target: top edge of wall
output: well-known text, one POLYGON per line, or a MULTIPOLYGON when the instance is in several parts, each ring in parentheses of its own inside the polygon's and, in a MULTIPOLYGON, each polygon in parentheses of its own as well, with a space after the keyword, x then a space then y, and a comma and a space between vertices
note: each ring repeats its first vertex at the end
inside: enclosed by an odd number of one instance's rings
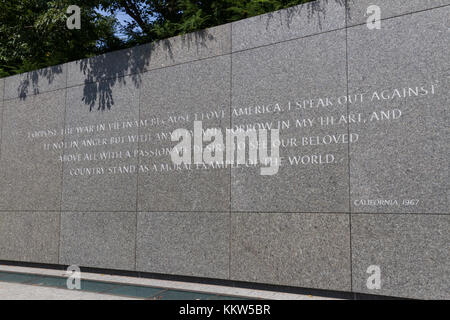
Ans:
POLYGON ((347 26, 349 27, 361 24, 365 24, 370 16, 374 13, 373 9, 368 7, 376 5, 380 9, 379 13, 382 20, 416 12, 432 9, 448 5, 450 5, 450 0, 347 0, 348 4, 347 19, 347 26))
POLYGON ((0 101, 3 101, 4 97, 4 89, 5 81, 4 79, 0 79, 0 101))
POLYGON ((231 24, 226 24, 191 33, 170 38, 121 50, 108 53, 98 56, 68 63, 68 87, 72 86, 100 81, 106 79, 137 74, 156 69, 167 67, 174 65, 231 53, 231 24))
POLYGON ((231 24, 224 24, 195 32, 133 47, 110 52, 96 56, 11 76, 2 79, 6 84, 4 100, 20 98, 24 99, 28 96, 69 87, 98 82, 103 80, 114 79, 121 77, 138 74, 148 71, 174 65, 222 55, 231 53, 231 24))
POLYGON ((206 29, 195 32, 112 52, 59 65, 32 71, 0 79, 0 89, 4 81, 4 101, 20 98, 24 99, 28 96, 69 87, 98 82, 104 80, 138 74, 152 70, 236 52, 345 28, 347 15, 347 27, 365 23, 368 17, 367 8, 371 5, 378 5, 381 10, 381 18, 384 19, 415 12, 450 5, 450 0, 318 0, 269 13, 206 29))
POLYGON ((345 28, 346 0, 320 0, 306 3, 277 11, 237 21, 232 23, 232 51, 234 52, 294 39, 339 29, 345 28))
POLYGON ((4 87, 4 100, 16 99, 17 98, 24 99, 28 96, 34 95, 45 92, 61 89, 66 87, 67 63, 58 65, 32 71, 3 78, 5 84, 4 87))

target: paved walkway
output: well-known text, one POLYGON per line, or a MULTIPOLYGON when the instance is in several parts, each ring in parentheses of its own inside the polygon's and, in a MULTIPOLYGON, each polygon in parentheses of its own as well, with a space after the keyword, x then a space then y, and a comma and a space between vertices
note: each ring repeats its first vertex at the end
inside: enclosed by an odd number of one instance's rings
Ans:
POLYGON ((15 283, 0 282, 0 299, 3 300, 135 300, 132 298, 122 297, 111 295, 102 294, 83 291, 62 289, 48 287, 27 285, 15 283))
POLYGON ((295 294, 212 285, 185 282, 161 280, 89 273, 81 273, 81 290, 67 290, 67 276, 65 272, 60 270, 20 267, 0 265, 0 300, 56 300, 112 300, 135 299, 158 300, 235 300, 258 299, 291 300, 308 300, 329 299, 326 298, 295 294))

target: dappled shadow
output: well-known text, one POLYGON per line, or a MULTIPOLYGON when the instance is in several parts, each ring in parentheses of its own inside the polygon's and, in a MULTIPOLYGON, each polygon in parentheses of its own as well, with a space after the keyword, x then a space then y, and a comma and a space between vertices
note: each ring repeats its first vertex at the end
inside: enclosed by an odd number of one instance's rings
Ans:
POLYGON ((114 105, 113 89, 116 84, 121 83, 125 84, 125 76, 130 75, 135 86, 139 87, 141 83, 141 74, 144 70, 144 67, 151 54, 151 50, 145 50, 144 46, 138 46, 133 48, 107 53, 102 55, 74 62, 74 68, 69 68, 69 72, 73 72, 72 78, 77 80, 81 77, 84 84, 82 101, 89 107, 89 111, 98 110, 102 111, 111 109, 114 105))
POLYGON ((327 5, 333 2, 340 6, 345 8, 347 16, 349 12, 347 4, 347 0, 321 0, 317 1, 314 1, 299 5, 284 9, 278 12, 274 12, 266 14, 267 18, 266 27, 268 30, 270 21, 273 19, 275 14, 280 14, 281 22, 286 24, 289 29, 292 22, 295 17, 306 12, 306 16, 310 23, 315 18, 320 29, 322 28, 322 24, 327 14, 327 5))
POLYGON ((128 76, 136 88, 140 88, 142 81, 142 73, 149 70, 172 65, 179 61, 183 60, 181 56, 188 53, 193 50, 198 50, 203 47, 208 48, 208 42, 214 41, 214 37, 207 30, 197 32, 167 39, 122 50, 108 53, 98 56, 74 62, 75 69, 69 68, 69 72, 77 72, 80 74, 75 77, 81 76, 85 84, 82 101, 89 107, 89 111, 97 110, 100 111, 110 110, 115 104, 114 99, 113 88, 118 84, 125 84, 125 77, 128 76))
POLYGON ((25 77, 20 82, 17 89, 19 99, 25 100, 28 95, 33 94, 40 94, 40 86, 46 85, 51 86, 55 80, 56 76, 64 71, 61 64, 57 66, 49 67, 47 68, 29 72, 16 77, 25 77))
MULTIPOLYGON (((82 100, 90 112, 95 110, 100 111, 111 110, 115 105, 113 89, 117 84, 125 84, 126 75, 138 89, 142 83, 142 74, 146 71, 189 61, 193 61, 203 57, 201 51, 213 44, 216 39, 209 29, 203 30, 155 42, 117 51, 107 53, 102 55, 73 62, 67 64, 67 87, 84 85, 82 100)), ((343 7, 347 7, 346 0, 320 0, 292 7, 276 12, 269 13, 261 16, 267 18, 267 28, 271 19, 279 14, 282 18, 282 22, 289 28, 294 18, 299 15, 306 16, 310 20, 315 19, 320 27, 327 14, 327 4, 334 2, 343 7)), ((54 82, 57 75, 64 71, 61 65, 27 73, 18 88, 20 98, 25 99, 28 94, 38 94, 42 83, 41 78, 45 78, 49 85, 54 82)))
POLYGON ((194 46, 197 54, 201 48, 208 48, 207 44, 210 43, 215 40, 215 37, 206 29, 184 35, 181 36, 182 47, 186 47, 189 51, 193 45, 194 46))
POLYGON ((113 89, 117 84, 125 84, 125 77, 129 75, 135 87, 140 88, 142 80, 142 74, 146 71, 176 64, 182 62, 196 60, 196 56, 202 48, 208 48, 208 44, 216 40, 214 36, 207 30, 200 31, 134 47, 104 54, 90 58, 80 60, 66 64, 33 71, 15 76, 20 78, 17 87, 18 95, 23 101, 29 95, 34 95, 44 91, 49 91, 66 87, 72 87, 84 84, 82 101, 88 106, 87 110, 92 111, 96 110, 101 111, 110 110, 115 105, 113 89), (66 74, 58 78, 64 71, 68 72, 66 81, 66 74))

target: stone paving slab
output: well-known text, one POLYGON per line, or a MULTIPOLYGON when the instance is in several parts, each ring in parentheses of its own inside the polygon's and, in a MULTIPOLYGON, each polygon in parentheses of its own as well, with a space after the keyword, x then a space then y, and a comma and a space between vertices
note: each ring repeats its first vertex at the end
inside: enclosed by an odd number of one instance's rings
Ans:
POLYGON ((133 298, 114 295, 110 295, 81 291, 61 289, 41 286, 20 284, 16 283, 0 282, 0 300, 137 300, 133 298))
MULTIPOLYGON (((105 292, 109 294, 120 295, 119 298, 126 296, 137 299, 168 300, 184 299, 219 300, 263 299, 274 300, 330 300, 334 298, 261 290, 222 286, 178 281, 158 280, 154 279, 100 274, 82 272, 82 280, 91 286, 86 290, 97 290, 92 287, 94 283, 105 288, 97 289, 100 292, 94 293, 90 292, 86 299, 97 299, 94 295, 98 295, 100 299, 104 298, 105 292)), ((34 285, 30 285, 31 281, 32 283, 51 286, 60 284, 61 278, 67 276, 64 270, 23 267, 0 265, 0 299, 8 299, 9 296, 20 296, 20 292, 24 294, 22 299, 34 299, 35 293, 40 286, 34 285), (2 278, 7 273, 9 274, 14 273, 16 277, 24 278, 19 282, 24 282, 29 284, 20 283, 15 287, 16 283, 3 282, 2 278), (29 287, 30 292, 29 295, 25 295, 26 290, 20 286, 29 287), (2 290, 1 288, 11 288, 11 295, 6 289, 2 290)), ((43 292, 45 297, 53 298, 53 294, 63 294, 68 291, 67 298, 71 299, 73 290, 42 287, 51 290, 43 292)), ((10 279, 6 281, 14 281, 10 279)))

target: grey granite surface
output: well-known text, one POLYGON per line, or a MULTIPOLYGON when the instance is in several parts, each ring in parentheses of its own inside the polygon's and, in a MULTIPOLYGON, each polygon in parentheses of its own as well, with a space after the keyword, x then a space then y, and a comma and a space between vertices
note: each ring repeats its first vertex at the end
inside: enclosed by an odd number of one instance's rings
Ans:
POLYGON ((139 118, 139 90, 133 81, 132 77, 122 77, 119 81, 112 83, 107 80, 92 84, 68 88, 65 126, 66 131, 73 130, 65 135, 65 141, 68 147, 64 152, 67 160, 64 164, 64 172, 62 208, 69 211, 128 211, 136 210, 137 177, 137 157, 135 153, 138 148, 138 127, 133 125, 139 118), (91 141, 96 144, 90 146, 91 141))
POLYGON ((0 79, 0 260, 46 263, 231 280, 337 291, 353 291, 356 299, 362 294, 424 299, 449 299, 449 274, 448 111, 450 86, 449 31, 450 0, 347 0, 321 0, 197 32, 36 71, 0 79), (202 129, 279 128, 281 165, 276 175, 261 175, 262 165, 243 165, 232 168, 214 164, 173 165, 169 151, 179 142, 171 140, 171 131, 182 128, 192 133, 194 120, 203 120, 202 129), (368 5, 378 5, 381 10, 381 30, 370 30, 366 25, 368 5), (381 267, 381 289, 367 289, 368 266, 381 267))
POLYGON ((352 214, 352 254, 353 288, 355 292, 420 299, 450 299, 450 252, 449 247, 450 239, 448 230, 450 229, 450 217, 446 215, 422 215, 358 214, 352 214), (367 281, 371 273, 367 273, 367 269, 373 265, 380 266, 381 289, 368 289, 367 281))
POLYGON ((270 13, 253 17, 232 23, 232 48, 233 52, 244 50, 260 46, 269 45, 279 42, 317 34, 343 28, 345 27, 345 0, 319 0, 270 13))
POLYGON ((281 165, 276 175, 261 175, 260 166, 233 168, 232 173, 232 210, 240 211, 291 212, 349 212, 348 191, 348 127, 346 122, 337 123, 339 119, 347 115, 347 107, 345 103, 338 103, 338 99, 346 94, 345 31, 336 31, 293 41, 233 54, 233 84, 232 107, 235 111, 232 118, 233 129, 261 128, 280 129, 281 144, 280 149, 281 165), (327 125, 327 119, 335 118, 335 123, 327 125))
MULTIPOLYGON (((450 0, 348 0, 348 25, 350 26, 363 23, 365 24, 372 14, 373 16, 373 11, 368 12, 368 7, 374 5, 378 6, 380 9, 381 19, 385 19, 399 16, 440 7, 443 6, 450 5, 450 0)), ((384 23, 382 20, 382 26, 384 23)))
POLYGON ((135 270, 135 264, 136 214, 127 212, 62 212, 61 217, 60 258, 59 263, 65 265, 73 265, 125 270, 135 270))
POLYGON ((19 98, 23 100, 30 96, 46 92, 65 88, 67 75, 67 64, 59 65, 25 73, 12 76, 5 78, 5 94, 4 99, 12 99, 19 98))
POLYGON ((4 79, 0 79, 0 160, 1 158, 1 142, 2 132, 3 114, 3 107, 4 87, 5 83, 4 79))
POLYGON ((139 84, 142 83, 142 73, 146 71, 201 59, 227 54, 231 52, 231 25, 227 24, 162 40, 152 43, 141 45, 131 48, 120 50, 94 57, 75 61, 68 63, 68 86, 72 86, 96 82, 101 80, 118 81, 124 76, 130 75, 135 83, 139 84))
POLYGON ((350 124, 350 132, 358 134, 360 138, 358 142, 350 145, 351 200, 353 212, 440 213, 449 213, 448 202, 449 181, 448 176, 448 106, 450 101, 448 93, 450 88, 448 49, 450 45, 450 38, 444 36, 448 31, 449 6, 389 20, 384 23, 383 30, 370 30, 363 26, 351 27, 348 32, 349 76, 349 92, 351 96, 364 94, 364 100, 349 104, 350 113, 361 114, 363 121, 350 124))
POLYGON ((127 75, 133 75, 133 81, 140 82, 140 77, 139 73, 143 72, 145 62, 148 58, 146 53, 145 46, 136 46, 136 47, 115 51, 101 55, 85 59, 75 61, 67 63, 68 73, 67 84, 69 87, 91 83, 98 82, 102 80, 109 80, 109 82, 116 82, 121 81, 120 78, 127 75))
POLYGON ((148 56, 144 63, 144 70, 151 70, 189 62, 222 55, 231 53, 231 24, 222 25, 179 36, 174 37, 158 41, 152 44, 144 45, 145 56, 148 56))
POLYGON ((151 212, 153 213, 138 213, 137 250, 137 270, 147 272, 227 279, 229 263, 229 213, 197 213, 193 212, 161 213, 151 212))
POLYGON ((0 100, 1 102, 4 98, 5 85, 5 81, 3 77, 1 80, 0 78, 0 100))
POLYGON ((27 97, 25 100, 19 99, 9 100, 4 102, 0 167, 0 210, 44 210, 60 210, 62 164, 59 157, 62 153, 61 144, 63 140, 61 135, 64 119, 65 89, 27 97))
POLYGON ((197 115, 198 121, 203 116, 212 118, 203 120, 203 129, 214 128, 220 129, 224 132, 230 121, 230 56, 223 56, 190 63, 151 71, 144 74, 144 81, 141 90, 141 121, 147 121, 147 125, 140 128, 140 134, 148 136, 148 140, 141 142, 139 148, 144 152, 139 158, 140 168, 138 190, 138 211, 224 211, 229 210, 230 200, 230 168, 213 168, 193 165, 192 167, 183 166, 177 167, 171 161, 170 150, 179 143, 171 141, 171 133, 176 129, 182 128, 193 131, 193 122, 197 115))
POLYGON ((235 280, 322 289, 349 291, 351 287, 350 264, 350 253, 349 216, 341 214, 292 213, 232 213, 230 279, 235 280))
POLYGON ((59 212, 40 212, 0 211, 0 259, 5 260, 58 264, 59 225, 60 216, 59 212))

